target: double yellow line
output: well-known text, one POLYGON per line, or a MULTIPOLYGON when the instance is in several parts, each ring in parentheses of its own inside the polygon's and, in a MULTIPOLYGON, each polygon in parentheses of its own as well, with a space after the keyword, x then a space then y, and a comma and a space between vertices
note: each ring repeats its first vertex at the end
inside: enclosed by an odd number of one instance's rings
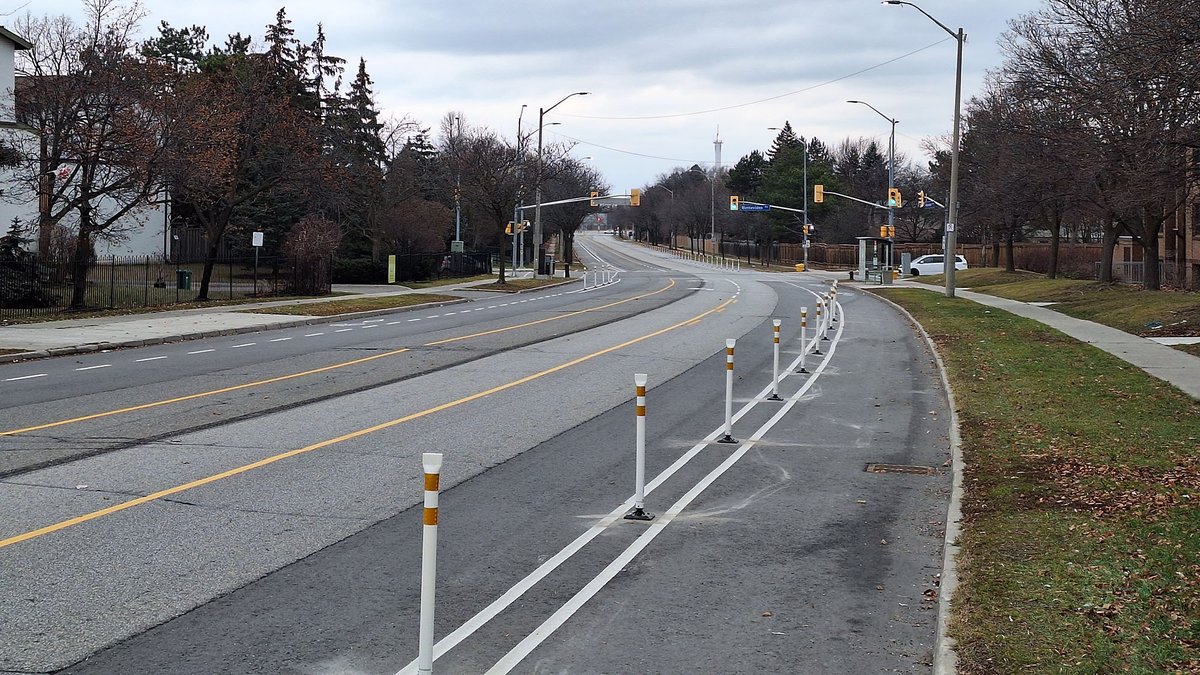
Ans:
POLYGON ((692 325, 708 316, 721 311, 736 300, 732 298, 713 308, 678 323, 574 359, 498 386, 395 419, 306 446, 281 453, 215 474, 139 497, 1 540, 0 549, 94 520, 144 504, 238 475, 296 456, 354 439, 459 406, 527 383, 683 327, 692 325))

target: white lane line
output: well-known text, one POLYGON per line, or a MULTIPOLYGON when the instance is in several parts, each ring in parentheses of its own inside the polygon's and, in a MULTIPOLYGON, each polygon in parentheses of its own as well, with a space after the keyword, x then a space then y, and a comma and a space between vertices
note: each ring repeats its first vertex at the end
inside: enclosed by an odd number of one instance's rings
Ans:
POLYGON ((381 318, 377 318, 375 319, 370 319, 364 320, 363 324, 364 323, 377 323, 385 321, 385 319, 381 318))
POLYGON ((498 306, 494 305, 493 306, 489 306, 485 309, 493 309, 497 307, 498 306))
POLYGON ((5 382, 9 382, 23 380, 45 377, 48 375, 43 373, 41 374, 29 375, 10 378, 3 380, 5 382))
POLYGON ((311 337, 320 336, 326 334, 323 332, 317 332, 315 333, 305 334, 304 337, 311 337))
MULTIPOLYGON (((516 584, 494 601, 436 644, 434 658, 441 657, 493 619, 539 582, 554 571, 593 539, 603 533, 632 507, 635 498, 631 497, 516 584)), ((722 423, 657 476, 645 485, 645 494, 649 495, 724 434, 724 424, 722 423)), ((841 335, 841 323, 827 354, 798 392, 788 399, 789 409, 813 386, 828 363, 834 346, 841 335)), ((769 383, 731 417, 735 423, 765 400, 765 396, 773 389, 769 383)), ((416 675, 418 662, 414 659, 395 675, 416 675)), ((780 382, 792 375, 800 363, 799 356, 781 373, 780 382)), ((801 345, 806 353, 816 341, 810 341, 808 345, 801 345)), ((746 446, 754 444, 752 439, 746 446)))
POLYGON ((282 337, 280 338, 270 339, 269 342, 277 342, 288 341, 294 339, 291 337, 282 337))
POLYGON ((445 313, 441 316, 452 316, 458 313, 456 312, 448 312, 446 313, 445 313))
POLYGON ((335 333, 348 332, 354 330, 353 328, 342 328, 344 329, 339 329, 334 331, 335 333))
POLYGON ((258 343, 252 342, 250 343, 244 343, 236 345, 234 345, 230 347, 231 349, 242 348, 250 346, 254 346, 258 343))
POLYGON ((429 319, 433 319, 438 318, 442 315, 434 315, 425 317, 423 318, 429 319))
POLYGON ((213 352, 217 350, 214 349, 203 349, 205 350, 200 350, 187 352, 188 355, 194 355, 213 352))
POLYGON ((85 367, 75 368, 75 371, 86 371, 95 369, 99 369, 111 367, 111 364, 104 364, 98 365, 85 367))
POLYGON ((422 319, 420 318, 411 318, 413 319, 409 319, 405 322, 412 322, 419 321, 422 319))
POLYGON ((397 325, 401 323, 403 323, 399 321, 390 321, 392 322, 388 322, 384 325, 392 326, 390 325, 397 325))
POLYGON ((158 356, 154 357, 151 357, 136 359, 135 362, 145 362, 165 359, 169 357, 166 356, 158 356))
MULTIPOLYGON (((772 428, 798 403, 829 363, 845 324, 841 324, 821 363, 797 393, 787 399, 784 405, 767 421, 761 426, 723 462, 680 498, 632 544, 536 629, 496 663, 485 675, 506 675, 615 577, 643 550, 693 501, 734 465, 772 428)), ((798 364, 798 359, 788 369, 789 374, 798 364)))
POLYGON ((374 325, 369 325, 363 326, 363 329, 370 329, 377 328, 380 326, 377 324, 372 324, 374 325))

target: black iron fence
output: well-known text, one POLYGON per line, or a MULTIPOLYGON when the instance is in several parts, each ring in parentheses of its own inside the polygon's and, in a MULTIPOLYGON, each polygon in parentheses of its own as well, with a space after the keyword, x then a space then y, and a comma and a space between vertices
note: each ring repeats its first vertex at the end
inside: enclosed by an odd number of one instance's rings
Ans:
MULTIPOLYGON (((204 267, 203 263, 175 264, 158 257, 116 257, 97 260, 87 268, 84 278, 78 279, 69 260, 42 260, 32 254, 16 260, 0 260, 0 320, 61 313, 71 310, 143 308, 193 302, 199 294, 204 267)), ((332 264, 327 256, 298 262, 278 257, 263 257, 256 262, 253 258, 225 258, 214 263, 208 289, 208 300, 286 295, 319 295, 330 293, 332 264)))

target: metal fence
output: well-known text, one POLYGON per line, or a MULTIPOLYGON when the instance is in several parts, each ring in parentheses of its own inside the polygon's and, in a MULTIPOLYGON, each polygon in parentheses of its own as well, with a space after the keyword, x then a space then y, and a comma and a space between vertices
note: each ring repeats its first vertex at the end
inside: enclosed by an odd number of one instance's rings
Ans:
MULTIPOLYGON (((158 257, 116 257, 97 260, 87 268, 84 278, 77 278, 70 260, 44 260, 30 254, 18 260, 0 261, 0 320, 64 313, 70 310, 143 308, 173 305, 195 301, 199 293, 204 265, 200 263, 175 264, 158 257), (77 293, 82 301, 71 307, 77 293)), ((328 294, 331 288, 331 262, 329 258, 319 258, 298 263, 283 258, 271 257, 258 260, 251 258, 227 258, 214 262, 207 299, 216 300, 296 294, 301 295, 328 294)))

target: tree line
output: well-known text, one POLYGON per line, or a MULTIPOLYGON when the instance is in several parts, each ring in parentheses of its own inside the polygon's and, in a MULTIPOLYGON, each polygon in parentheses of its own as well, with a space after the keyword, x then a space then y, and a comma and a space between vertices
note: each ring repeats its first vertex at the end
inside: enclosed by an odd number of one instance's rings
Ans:
MULTIPOLYGON (((1001 42, 1005 62, 989 74, 982 92, 966 102, 960 146, 959 239, 991 245, 991 257, 1013 268, 1013 245, 1036 234, 1050 238, 1048 277, 1060 274, 1060 246, 1064 240, 1103 243, 1101 281, 1111 281, 1113 252, 1122 235, 1143 247, 1145 285, 1160 287, 1160 245, 1182 273, 1189 238, 1200 238, 1200 69, 1200 14, 1195 3, 1164 0, 1047 0, 1041 9, 1012 21, 1001 42)), ((883 204, 887 186, 887 153, 872 139, 846 139, 830 147, 817 138, 798 136, 786 123, 767 152, 752 151, 724 173, 694 167, 675 169, 644 188, 649 208, 631 215, 637 228, 656 241, 668 241, 674 232, 702 239, 712 227, 728 236, 763 243, 801 240, 800 215, 781 213, 731 213, 727 196, 739 195, 741 199, 802 209, 804 157, 808 160, 809 218, 824 241, 843 242, 878 233, 887 211, 831 197, 822 204, 812 203, 811 185, 883 204), (710 214, 710 188, 717 208, 710 214)), ((896 155, 896 185, 906 198, 895 213, 897 241, 938 242, 944 234, 945 211, 929 202, 921 209, 915 196, 922 191, 944 205, 948 198, 951 154, 949 138, 930 138, 922 146, 934 159, 921 168, 896 155)))
MULTIPOLYGON (((539 165, 525 136, 509 141, 489 128, 470 125, 461 113, 446 113, 436 138, 416 119, 384 117, 375 102, 374 85, 363 58, 353 67, 327 50, 324 29, 319 23, 312 41, 301 40, 282 7, 259 39, 236 32, 216 44, 204 26, 175 27, 162 20, 153 38, 136 39, 146 13, 140 5, 110 0, 84 0, 86 20, 26 14, 14 28, 36 48, 18 52, 15 118, 23 128, 4 130, 3 155, 17 190, 6 190, 10 198, 38 198, 38 251, 69 256, 75 273, 72 306, 81 306, 96 240, 121 237, 138 223, 133 215, 170 200, 173 226, 203 229, 206 257, 197 299, 207 299, 214 263, 223 247, 248 252, 251 231, 264 231, 267 251, 295 257, 330 256, 379 260, 390 253, 446 251, 454 232, 456 206, 459 211, 468 249, 501 251, 501 280, 506 227, 521 200, 530 201, 539 168, 545 200, 577 196, 604 185, 598 173, 569 156, 565 144, 548 144, 539 165)), ((548 232, 562 231, 568 240, 580 220, 570 209, 545 209, 542 223, 548 232)))

